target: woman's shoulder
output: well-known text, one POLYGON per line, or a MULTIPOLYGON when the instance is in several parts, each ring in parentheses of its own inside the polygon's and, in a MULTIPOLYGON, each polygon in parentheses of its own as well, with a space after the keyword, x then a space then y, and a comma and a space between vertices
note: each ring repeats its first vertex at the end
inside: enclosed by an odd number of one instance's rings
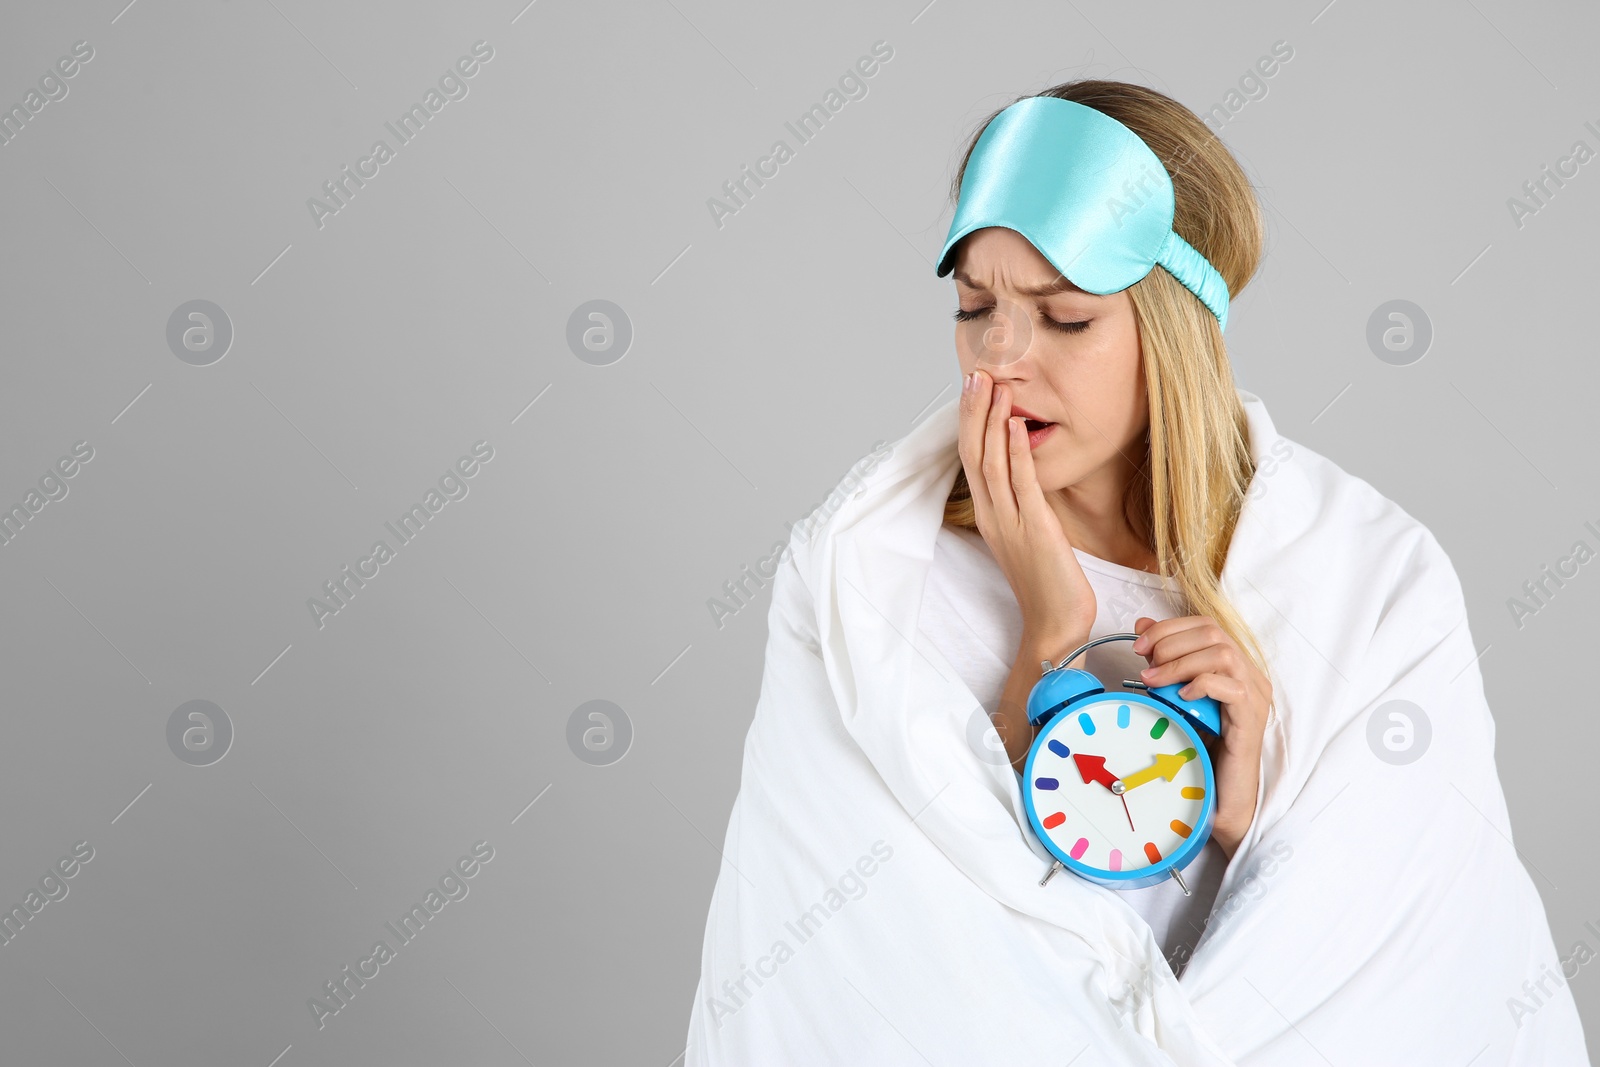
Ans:
POLYGON ((1312 447, 1278 434, 1264 450, 1249 488, 1239 526, 1241 532, 1254 527, 1258 536, 1302 560, 1321 559, 1326 574, 1363 575, 1364 580, 1392 587, 1410 574, 1426 572, 1460 589, 1452 561, 1433 531, 1419 518, 1367 480, 1312 447))
POLYGON ((1377 530, 1386 530, 1403 537, 1432 539, 1433 535, 1424 522, 1365 478, 1349 470, 1328 456, 1300 443, 1280 435, 1275 443, 1281 452, 1291 452, 1290 463, 1297 462, 1311 492, 1309 500, 1316 505, 1313 515, 1319 522, 1377 530))
POLYGON ((1379 552, 1434 539, 1431 533, 1420 520, 1369 482, 1318 450, 1279 432, 1262 397, 1242 388, 1236 388, 1249 429, 1250 449, 1255 469, 1247 489, 1240 525, 1246 527, 1254 516, 1269 528, 1273 541, 1342 537, 1357 539, 1356 547, 1379 552))

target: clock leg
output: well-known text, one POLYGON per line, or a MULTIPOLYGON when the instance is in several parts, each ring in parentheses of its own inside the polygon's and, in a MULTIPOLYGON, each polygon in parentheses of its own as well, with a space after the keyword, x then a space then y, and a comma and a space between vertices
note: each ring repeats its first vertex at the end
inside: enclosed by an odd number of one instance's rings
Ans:
POLYGON ((1063 869, 1063 865, 1059 861, 1055 861, 1038 884, 1043 887, 1058 870, 1063 869))
POLYGON ((1172 878, 1177 881, 1185 896, 1191 896, 1190 892, 1182 876, 1178 869, 1175 866, 1171 871, 1172 878))

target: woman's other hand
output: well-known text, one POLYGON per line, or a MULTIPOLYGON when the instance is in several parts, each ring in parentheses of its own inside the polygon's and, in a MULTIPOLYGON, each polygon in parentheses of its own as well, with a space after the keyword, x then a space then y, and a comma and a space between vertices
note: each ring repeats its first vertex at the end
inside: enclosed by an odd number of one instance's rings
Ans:
POLYGON ((1151 688, 1188 680, 1177 693, 1186 700, 1206 695, 1220 702, 1223 727, 1221 740, 1206 743, 1213 759, 1217 791, 1217 809, 1212 835, 1230 860, 1255 816, 1264 732, 1272 700, 1272 686, 1217 623, 1209 616, 1186 616, 1157 621, 1145 616, 1135 620, 1134 631, 1140 635, 1133 643, 1134 650, 1144 656, 1152 666, 1142 671, 1140 680, 1151 688))

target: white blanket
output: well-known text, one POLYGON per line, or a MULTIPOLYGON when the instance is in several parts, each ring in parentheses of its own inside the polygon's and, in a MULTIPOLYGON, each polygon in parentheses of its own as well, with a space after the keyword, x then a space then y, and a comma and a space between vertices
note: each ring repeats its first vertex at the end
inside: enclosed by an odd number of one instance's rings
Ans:
MULTIPOLYGON (((691 1013, 685 1067, 804 1065, 1381 1065, 1587 1064, 1581 1029, 1532 877, 1516 851, 1493 759, 1494 735, 1458 578, 1439 542, 1408 513, 1324 457, 1277 434, 1261 400, 1242 390, 1258 472, 1229 553, 1221 584, 1263 644, 1275 674, 1275 715, 1267 729, 1256 820, 1228 867, 1210 921, 1180 982, 1145 924, 1117 893, 1062 872, 1039 886, 1050 859, 1029 828, 1015 772, 972 735, 977 700, 930 642, 918 639, 917 616, 945 499, 957 472, 958 399, 946 403, 904 437, 876 471, 842 482, 843 504, 805 541, 797 534, 774 583, 765 669, 705 931, 700 982, 691 1013), (1378 708, 1400 699, 1422 708, 1406 725, 1378 708), (1421 757, 1404 764, 1379 758, 1393 748, 1421 757)), ((1532 701, 1505 711, 1528 730, 1545 711, 1532 701)))

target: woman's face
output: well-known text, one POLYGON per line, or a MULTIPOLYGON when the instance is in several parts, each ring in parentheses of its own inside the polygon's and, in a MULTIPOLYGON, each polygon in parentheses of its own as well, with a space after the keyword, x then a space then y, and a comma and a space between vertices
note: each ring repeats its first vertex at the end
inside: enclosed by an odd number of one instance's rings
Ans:
POLYGON ((1068 283, 1028 240, 1012 229, 990 226, 967 235, 959 246, 953 272, 959 300, 956 344, 963 376, 979 368, 1008 389, 1013 410, 1055 425, 1042 436, 1029 434, 1039 485, 1046 493, 1076 485, 1097 472, 1136 468, 1142 462, 1148 413, 1141 347, 1128 291, 1102 296, 1087 293, 1068 283))

